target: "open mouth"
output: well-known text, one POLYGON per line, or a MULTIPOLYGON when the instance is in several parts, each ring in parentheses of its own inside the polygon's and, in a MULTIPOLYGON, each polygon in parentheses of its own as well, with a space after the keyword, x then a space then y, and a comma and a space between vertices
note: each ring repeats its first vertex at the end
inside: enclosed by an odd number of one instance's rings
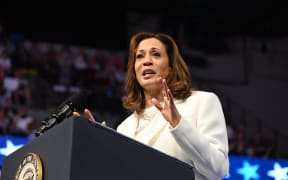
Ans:
POLYGON ((151 69, 147 69, 143 71, 142 75, 145 76, 156 74, 156 72, 151 69))

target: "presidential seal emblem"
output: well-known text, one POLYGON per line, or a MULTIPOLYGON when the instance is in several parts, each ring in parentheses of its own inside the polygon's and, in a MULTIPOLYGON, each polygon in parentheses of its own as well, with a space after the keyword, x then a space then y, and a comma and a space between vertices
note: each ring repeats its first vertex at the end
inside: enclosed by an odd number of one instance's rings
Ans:
POLYGON ((18 167, 16 173, 14 180, 42 180, 43 176, 42 175, 43 172, 42 167, 42 163, 40 158, 39 155, 38 155, 34 153, 29 153, 27 154, 26 154, 18 167))

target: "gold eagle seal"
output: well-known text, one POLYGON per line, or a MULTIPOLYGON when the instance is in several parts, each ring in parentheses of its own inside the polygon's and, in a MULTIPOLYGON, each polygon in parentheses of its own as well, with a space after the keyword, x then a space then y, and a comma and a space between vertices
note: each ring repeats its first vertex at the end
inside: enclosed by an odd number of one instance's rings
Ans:
POLYGON ((43 174, 42 163, 40 158, 39 155, 38 155, 34 153, 29 153, 27 154, 26 154, 18 167, 16 173, 14 180, 42 180, 43 178, 43 174))

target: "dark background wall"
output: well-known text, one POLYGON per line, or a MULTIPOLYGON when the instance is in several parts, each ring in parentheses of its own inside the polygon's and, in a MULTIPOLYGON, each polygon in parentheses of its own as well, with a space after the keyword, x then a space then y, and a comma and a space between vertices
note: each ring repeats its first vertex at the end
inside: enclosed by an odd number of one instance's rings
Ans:
POLYGON ((39 39, 91 46, 102 48, 125 49, 127 45, 127 19, 128 13, 135 12, 150 15, 159 15, 163 16, 167 19, 167 23, 185 23, 189 22, 192 31, 197 31, 195 27, 201 27, 201 33, 212 34, 223 34, 227 35, 244 34, 255 36, 280 35, 287 34, 287 27, 285 21, 286 13, 285 6, 276 1, 269 0, 265 1, 254 1, 242 0, 230 1, 222 0, 218 1, 204 0, 200 1, 196 0, 191 1, 187 0, 161 2, 148 0, 144 2, 138 2, 127 0, 120 3, 109 1, 105 1, 93 4, 81 3, 83 4, 69 2, 69 4, 62 3, 62 4, 44 2, 29 4, 20 2, 16 4, 1 5, 0 21, 3 21, 7 31, 12 32, 20 32, 31 39, 39 39))

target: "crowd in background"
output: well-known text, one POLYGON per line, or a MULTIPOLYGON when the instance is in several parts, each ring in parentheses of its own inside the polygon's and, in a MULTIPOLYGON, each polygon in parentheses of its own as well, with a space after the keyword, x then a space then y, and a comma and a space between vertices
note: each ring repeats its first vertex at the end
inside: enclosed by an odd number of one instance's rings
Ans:
POLYGON ((279 154, 277 150, 277 145, 274 141, 272 137, 265 136, 261 131, 262 130, 255 130, 254 134, 248 135, 247 130, 246 124, 243 122, 239 122, 235 125, 230 123, 227 123, 228 140, 229 144, 229 153, 234 155, 245 156, 263 158, 274 158, 276 159, 281 158, 285 158, 283 154, 279 154))
MULTIPOLYGON (((94 109, 100 114, 96 117, 105 119, 111 127, 116 127, 119 121, 123 119, 121 111, 121 99, 123 95, 123 84, 125 75, 126 53, 109 50, 104 50, 92 48, 76 47, 69 45, 31 41, 25 39, 13 39, 5 33, 3 26, 0 23, 0 111, 0 135, 32 136, 42 120, 30 111, 41 108, 47 111, 56 106, 64 99, 70 95, 82 89, 91 89, 95 95, 95 103, 94 109)), ((233 125, 227 123, 227 127, 229 139, 229 150, 231 155, 237 155, 252 156, 266 158, 278 158, 277 147, 270 138, 266 137, 258 131, 250 138, 245 131, 245 124, 239 122, 239 124, 233 125)))

